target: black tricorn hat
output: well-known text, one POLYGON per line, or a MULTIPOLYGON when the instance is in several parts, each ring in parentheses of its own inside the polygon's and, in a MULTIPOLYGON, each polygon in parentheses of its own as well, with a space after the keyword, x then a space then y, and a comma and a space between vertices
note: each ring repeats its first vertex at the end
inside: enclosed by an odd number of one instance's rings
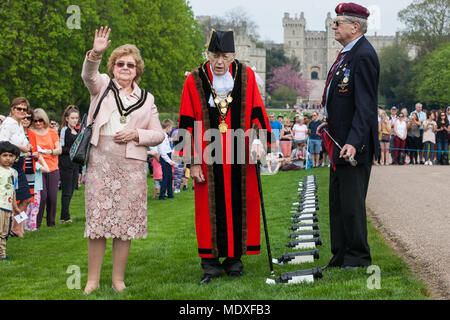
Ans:
POLYGON ((210 38, 208 44, 207 43, 208 51, 213 52, 235 52, 234 37, 233 31, 223 31, 211 29, 210 38))

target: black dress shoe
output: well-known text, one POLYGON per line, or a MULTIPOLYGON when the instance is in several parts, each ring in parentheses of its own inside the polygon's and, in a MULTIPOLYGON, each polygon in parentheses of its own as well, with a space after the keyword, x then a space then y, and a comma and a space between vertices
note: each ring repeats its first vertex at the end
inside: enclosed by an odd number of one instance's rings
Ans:
POLYGON ((345 270, 357 270, 363 267, 361 266, 342 266, 341 268, 345 270))
POLYGON ((240 271, 230 271, 229 273, 228 271, 228 275, 232 277, 242 277, 243 273, 240 271))
POLYGON ((211 280, 212 278, 209 276, 203 276, 203 277, 200 282, 200 284, 208 284, 211 280))

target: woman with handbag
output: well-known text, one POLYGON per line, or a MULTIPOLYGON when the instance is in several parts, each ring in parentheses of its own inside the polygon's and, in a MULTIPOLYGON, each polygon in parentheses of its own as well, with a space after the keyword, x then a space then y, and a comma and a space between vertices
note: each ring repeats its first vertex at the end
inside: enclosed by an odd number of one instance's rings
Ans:
POLYGON ((62 148, 62 152, 59 158, 60 181, 61 185, 61 204, 60 223, 68 223, 72 222, 69 210, 70 202, 74 191, 78 181, 79 169, 79 165, 75 163, 70 159, 69 152, 73 143, 77 137, 79 131, 74 127, 77 125, 79 118, 79 111, 77 107, 73 105, 69 105, 65 110, 62 117, 60 137, 60 143, 62 148))
POLYGON ((388 165, 389 161, 388 159, 390 148, 390 140, 391 128, 391 124, 387 115, 385 111, 381 111, 381 118, 379 122, 379 132, 380 138, 379 136, 381 151, 381 156, 380 161, 381 165, 388 165))
POLYGON ((153 96, 138 86, 144 67, 144 63, 137 48, 133 45, 126 44, 117 48, 111 53, 107 63, 109 75, 99 73, 98 69, 103 55, 111 44, 109 37, 111 29, 102 27, 95 31, 93 49, 87 52, 82 69, 82 78, 91 95, 91 102, 88 115, 88 124, 92 124, 91 146, 86 170, 85 205, 86 222, 85 235, 88 239, 88 278, 84 292, 88 294, 98 288, 107 238, 113 238, 112 252, 113 256, 112 281, 112 288, 119 292, 125 289, 124 275, 131 243, 131 239, 147 237, 147 175, 146 171, 147 147, 160 144, 165 136, 162 130, 153 96))

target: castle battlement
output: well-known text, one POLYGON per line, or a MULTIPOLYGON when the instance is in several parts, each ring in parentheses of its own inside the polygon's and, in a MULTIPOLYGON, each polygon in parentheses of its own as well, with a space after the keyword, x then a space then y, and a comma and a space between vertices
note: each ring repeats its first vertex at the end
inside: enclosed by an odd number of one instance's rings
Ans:
MULTIPOLYGON (((283 18, 283 25, 284 35, 283 46, 287 57, 291 57, 295 56, 300 62, 300 71, 306 79, 313 80, 324 80, 339 51, 342 47, 338 42, 334 40, 334 31, 332 28, 332 20, 330 11, 324 20, 324 30, 305 30, 306 22, 303 12, 293 16, 286 12, 283 18)), ((374 35, 365 35, 378 53, 384 46, 392 45, 396 40, 396 36, 374 35)))

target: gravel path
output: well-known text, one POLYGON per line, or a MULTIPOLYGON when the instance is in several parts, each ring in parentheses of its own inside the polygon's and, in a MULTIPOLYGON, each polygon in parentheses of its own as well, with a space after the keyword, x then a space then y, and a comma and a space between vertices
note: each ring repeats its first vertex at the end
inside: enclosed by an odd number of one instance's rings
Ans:
POLYGON ((373 166, 366 203, 370 219, 391 245, 405 260, 411 267, 414 273, 429 286, 431 297, 435 299, 450 299, 450 166, 373 166))

